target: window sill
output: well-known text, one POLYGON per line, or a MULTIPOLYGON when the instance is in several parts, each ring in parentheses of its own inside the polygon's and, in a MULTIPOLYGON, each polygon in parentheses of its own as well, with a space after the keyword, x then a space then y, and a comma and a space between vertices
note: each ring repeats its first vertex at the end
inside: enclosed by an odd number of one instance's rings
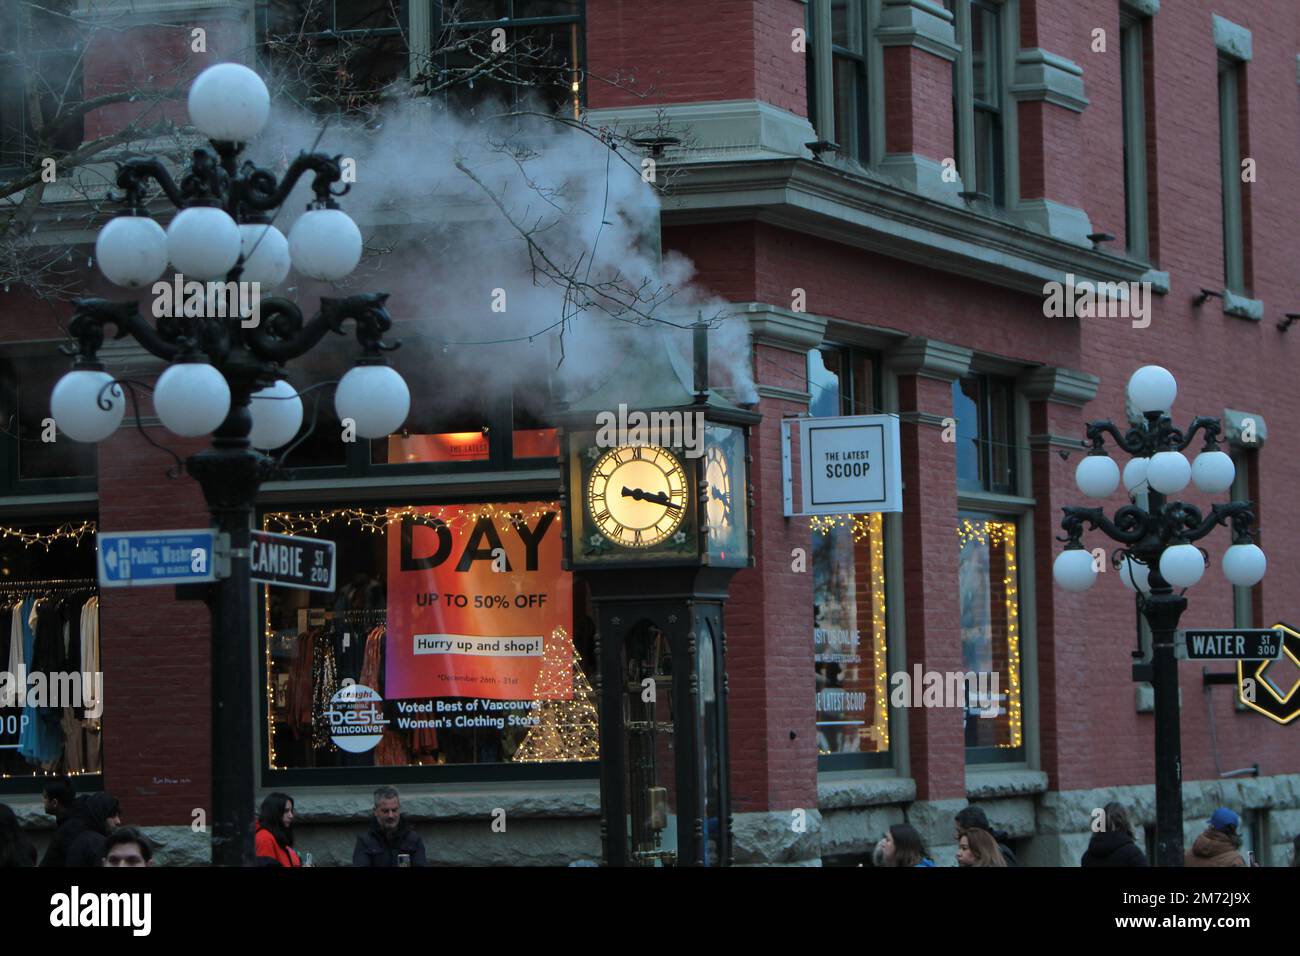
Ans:
MULTIPOLYGON (((490 819, 495 809, 503 809, 508 817, 598 817, 600 813, 599 782, 584 780, 554 781, 531 780, 522 782, 423 784, 406 783, 399 786, 403 814, 413 820, 490 819)), ((350 786, 298 786, 298 819, 305 824, 353 822, 364 819, 372 813, 375 784, 350 786)), ((259 801, 274 788, 264 788, 258 796, 259 801)))
POLYGON ((1263 318, 1264 306, 1262 300, 1249 298, 1226 289, 1223 293, 1223 310, 1225 314, 1260 322, 1263 318))
POLYGON ((1019 796, 1048 792, 1048 777, 1045 772, 1026 768, 1009 769, 999 768, 986 770, 967 767, 966 794, 969 800, 1019 796))
POLYGON ((916 785, 913 779, 893 775, 892 771, 832 771, 819 773, 817 781, 818 807, 822 811, 911 802, 916 799, 916 785))

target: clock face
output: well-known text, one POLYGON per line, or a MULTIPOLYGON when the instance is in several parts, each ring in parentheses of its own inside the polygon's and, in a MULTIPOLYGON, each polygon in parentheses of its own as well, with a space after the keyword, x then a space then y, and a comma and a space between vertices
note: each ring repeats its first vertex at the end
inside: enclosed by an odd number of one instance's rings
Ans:
POLYGON ((586 496, 589 512, 599 532, 615 544, 630 548, 648 548, 663 541, 675 532, 682 523, 686 510, 688 490, 686 473, 674 455, 659 446, 632 446, 612 449, 601 456, 594 464, 588 482, 586 496))

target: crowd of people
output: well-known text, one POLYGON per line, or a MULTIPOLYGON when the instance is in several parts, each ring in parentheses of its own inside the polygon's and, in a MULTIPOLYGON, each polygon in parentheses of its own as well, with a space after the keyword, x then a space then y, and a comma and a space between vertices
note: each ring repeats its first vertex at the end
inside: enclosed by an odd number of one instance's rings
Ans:
MULTIPOLYGON (((0 867, 152 866, 155 848, 137 828, 122 825, 120 803, 113 795, 101 792, 77 796, 66 777, 46 784, 43 795, 45 812, 55 818, 55 833, 41 859, 25 835, 12 808, 0 803, 0 867)), ((356 838, 351 865, 359 867, 423 867, 429 865, 422 838, 401 811, 400 795, 394 787, 381 787, 375 791, 370 827, 356 838)), ((263 799, 257 817, 254 845, 257 866, 292 867, 312 866, 312 855, 295 848, 293 798, 277 791, 263 799)), ((1005 832, 994 829, 983 809, 970 804, 955 815, 956 864, 961 867, 1020 867, 1005 832)), ((1084 867, 1144 867, 1150 864, 1136 841, 1127 811, 1119 802, 1110 802, 1095 820, 1096 827, 1080 863, 1084 867)), ((1186 867, 1233 867, 1258 865, 1252 853, 1249 861, 1241 854, 1240 816, 1225 806, 1215 810, 1204 829, 1184 855, 1186 867)), ((879 867, 936 867, 919 831, 908 823, 891 825, 873 849, 872 864, 879 867)), ((1295 836, 1290 865, 1300 868, 1300 837, 1295 836)))
MULTIPOLYGON (((1094 822, 1098 824, 1080 861, 1082 867, 1149 867, 1146 855, 1138 845, 1126 809, 1117 801, 1106 805, 1094 822)), ((1021 865, 1008 844, 1007 834, 992 827, 985 812, 977 806, 969 805, 955 816, 956 862, 959 867, 1017 867, 1021 865)), ((1214 811, 1204 830, 1185 853, 1184 865, 1190 867, 1258 866, 1252 855, 1249 863, 1241 853, 1240 818, 1233 810, 1222 806, 1214 811)), ((916 827, 904 823, 891 826, 876 845, 872 857, 872 865, 880 867, 932 867, 936 865, 916 827)), ((1293 841, 1290 866, 1300 867, 1300 834, 1293 841)))
MULTIPOLYGON (((49 782, 43 790, 44 810, 55 819, 55 833, 39 862, 37 851, 24 832, 12 808, 0 802, 0 867, 35 867, 153 866, 155 850, 147 837, 134 827, 122 825, 120 802, 110 794, 101 792, 77 796, 66 777, 49 782)), ((392 786, 376 789, 370 828, 357 837, 351 865, 362 867, 422 867, 428 865, 424 842, 401 811, 400 794, 392 786)), ((288 794, 276 792, 263 799, 257 817, 254 843, 257 866, 299 867, 312 865, 311 855, 294 848, 294 801, 288 794)))

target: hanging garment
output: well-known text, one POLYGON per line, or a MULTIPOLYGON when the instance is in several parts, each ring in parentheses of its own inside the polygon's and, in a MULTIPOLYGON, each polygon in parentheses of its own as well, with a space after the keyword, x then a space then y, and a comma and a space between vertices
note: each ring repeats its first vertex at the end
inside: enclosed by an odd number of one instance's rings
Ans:
POLYGON ((312 704, 311 721, 313 746, 318 749, 327 747, 333 749, 330 724, 325 712, 330 708, 333 696, 338 690, 338 673, 331 640, 323 634, 316 640, 313 648, 312 691, 312 704))
MULTIPOLYGON (((23 712, 27 720, 20 733, 18 753, 30 764, 42 764, 51 763, 59 757, 62 751, 62 737, 58 710, 50 707, 35 707, 30 698, 23 712)), ((37 655, 37 630, 41 628, 40 601, 29 598, 24 601, 19 614, 25 660, 33 661, 33 665, 41 660, 37 655)))
POLYGON ((24 636, 23 638, 22 621, 24 616, 23 607, 23 599, 19 598, 11 607, 11 625, 10 632, 11 640, 7 668, 10 673, 16 675, 25 671, 24 636))
POLYGON ((290 668, 287 715, 286 721, 292 730, 295 739, 299 739, 302 731, 311 727, 312 717, 312 693, 314 632, 306 631, 298 635, 295 653, 290 668))
POLYGON ((0 606, 0 663, 9 669, 12 679, 4 688, 0 689, 0 707, 12 707, 16 703, 17 695, 17 688, 15 683, 17 676, 10 666, 10 651, 12 644, 12 622, 13 608, 12 604, 7 603, 0 606))
MULTIPOLYGON (((99 597, 93 594, 83 603, 80 615, 80 669, 85 673, 95 674, 101 670, 101 662, 99 631, 99 597)), ((101 718, 83 720, 83 760, 86 772, 99 772, 102 764, 102 727, 101 718)), ((94 711, 102 711, 102 685, 97 692, 93 681, 83 697, 86 707, 94 711)))

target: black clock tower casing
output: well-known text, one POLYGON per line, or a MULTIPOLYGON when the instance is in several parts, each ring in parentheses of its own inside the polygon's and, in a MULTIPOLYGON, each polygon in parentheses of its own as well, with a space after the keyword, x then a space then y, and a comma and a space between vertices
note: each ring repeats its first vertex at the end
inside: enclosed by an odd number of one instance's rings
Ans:
POLYGON ((749 432, 760 416, 723 398, 707 386, 707 330, 700 324, 694 331, 694 376, 666 339, 658 337, 633 351, 603 385, 554 414, 563 429, 563 492, 565 563, 589 588, 596 620, 597 690, 600 709, 602 840, 606 865, 729 865, 732 857, 724 615, 730 581, 736 571, 753 565, 749 432), (704 448, 664 440, 647 442, 670 451, 687 471, 690 495, 678 532, 651 548, 628 548, 601 539, 586 499, 586 478, 597 442, 599 420, 618 414, 620 408, 647 413, 679 413, 704 427, 704 448), (717 486, 725 473, 725 495, 717 486))

